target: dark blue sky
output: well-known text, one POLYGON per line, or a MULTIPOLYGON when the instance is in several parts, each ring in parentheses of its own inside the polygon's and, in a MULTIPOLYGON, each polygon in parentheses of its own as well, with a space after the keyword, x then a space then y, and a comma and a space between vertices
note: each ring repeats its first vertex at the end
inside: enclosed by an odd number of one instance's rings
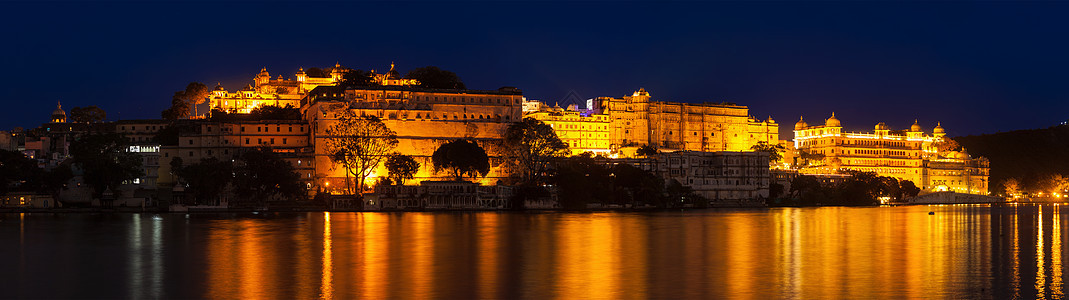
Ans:
POLYGON ((222 83, 231 90, 246 85, 261 67, 291 77, 298 67, 332 66, 336 61, 353 68, 382 70, 393 60, 401 70, 432 64, 458 73, 470 89, 518 86, 528 98, 555 102, 573 92, 583 98, 627 95, 643 86, 656 100, 692 102, 727 101, 749 106, 752 116, 771 116, 781 123, 785 139, 800 115, 817 124, 834 110, 848 130, 869 130, 881 120, 896 128, 906 128, 917 117, 928 131, 940 120, 952 136, 1052 126, 1069 118, 1069 77, 1069 3, 848 3, 844 2, 672 3, 411 3, 324 3, 302 4, 267 2, 193 3, 114 3, 0 3, 0 71, 7 111, 0 113, 0 129, 36 126, 45 121, 58 99, 66 107, 97 105, 106 109, 110 119, 156 118, 169 104, 171 95, 191 81, 222 83))

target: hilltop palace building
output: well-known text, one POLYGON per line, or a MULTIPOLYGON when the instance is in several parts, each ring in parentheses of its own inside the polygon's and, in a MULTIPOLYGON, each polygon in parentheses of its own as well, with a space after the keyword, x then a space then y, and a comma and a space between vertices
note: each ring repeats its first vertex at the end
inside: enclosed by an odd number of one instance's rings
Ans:
POLYGON ((664 151, 700 151, 705 152, 728 151, 750 151, 751 147, 759 142, 779 144, 778 125, 771 117, 766 120, 760 120, 748 115, 748 107, 728 103, 705 103, 699 104, 651 101, 651 95, 642 88, 631 95, 618 98, 604 97, 588 100, 587 109, 579 109, 574 104, 567 108, 549 107, 539 102, 531 101, 525 104, 525 116, 540 120, 553 127, 560 138, 572 148, 573 154, 585 152, 631 156, 639 146, 649 145, 664 151))
POLYGON ((823 159, 812 165, 801 167, 799 172, 803 174, 830 174, 842 169, 874 172, 880 175, 911 181, 923 190, 930 191, 950 191, 974 194, 988 194, 989 161, 984 157, 973 158, 963 149, 959 151, 938 151, 938 145, 946 140, 944 129, 938 123, 930 136, 924 132, 917 121, 907 130, 892 130, 883 122, 876 124, 873 132, 844 132, 840 122, 833 113, 822 125, 809 126, 802 118, 795 125, 794 147, 800 151, 823 155, 823 159))

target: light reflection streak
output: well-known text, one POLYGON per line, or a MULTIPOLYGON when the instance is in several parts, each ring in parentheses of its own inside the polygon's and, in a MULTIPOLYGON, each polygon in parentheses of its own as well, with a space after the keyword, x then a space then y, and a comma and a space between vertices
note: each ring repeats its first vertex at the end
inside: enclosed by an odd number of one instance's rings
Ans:
POLYGON ((476 216, 478 229, 477 244, 477 252, 480 256, 477 262, 478 298, 482 299, 492 299, 497 298, 498 275, 500 246, 499 237, 501 214, 481 214, 476 216))
POLYGON ((1055 206, 1052 212, 1052 224, 1051 255, 1051 268, 1052 272, 1051 279, 1051 285, 1050 289, 1052 298, 1060 298, 1064 296, 1062 289, 1063 280, 1062 259, 1062 242, 1060 210, 1058 206, 1055 206))
MULTIPOLYGON (((357 248, 361 251, 358 255, 362 273, 360 277, 362 280, 359 285, 359 297, 367 299, 386 299, 391 297, 387 295, 389 287, 387 283, 389 262, 388 242, 389 236, 386 225, 388 221, 385 215, 378 213, 358 213, 358 219, 350 219, 351 224, 359 223, 359 227, 355 227, 353 232, 358 232, 362 234, 360 239, 354 239, 350 242, 355 244, 359 242, 357 248)), ((413 232, 413 236, 418 240, 419 232, 413 232)), ((413 272, 423 271, 412 267, 413 272)))
POLYGON ((334 295, 333 278, 333 254, 331 228, 330 212, 324 212, 323 234, 322 243, 322 261, 321 278, 320 297, 322 299, 333 299, 334 295))
POLYGON ((1019 260, 1020 256, 1019 230, 1018 217, 1019 210, 1014 206, 1014 212, 1011 217, 1012 232, 1013 234, 1011 249, 1011 263, 1012 267, 1011 286, 1013 291, 1013 295, 1019 296, 1021 287, 1020 278, 1021 273, 1019 260))
POLYGON ((1036 272, 1036 280, 1034 285, 1037 290, 1037 298, 1045 298, 1045 286, 1046 282, 1045 275, 1044 241, 1043 222, 1043 211, 1044 205, 1037 206, 1037 211, 1036 238, 1036 272))

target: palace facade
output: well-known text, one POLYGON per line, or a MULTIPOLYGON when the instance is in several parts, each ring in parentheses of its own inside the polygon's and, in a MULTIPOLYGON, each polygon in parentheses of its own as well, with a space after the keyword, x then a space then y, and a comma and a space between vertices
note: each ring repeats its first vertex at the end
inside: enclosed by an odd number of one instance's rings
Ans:
MULTIPOLYGON (((463 90, 422 88, 417 86, 417 81, 401 78, 396 71, 374 77, 379 86, 347 88, 336 86, 321 86, 312 90, 301 101, 301 111, 311 128, 316 186, 325 187, 328 192, 340 193, 347 177, 344 168, 336 167, 330 159, 327 144, 331 137, 327 131, 338 122, 339 118, 349 114, 356 116, 375 116, 397 134, 398 144, 394 151, 413 157, 421 166, 413 181, 436 180, 446 178, 446 173, 435 173, 430 157, 440 145, 459 139, 466 139, 478 143, 491 158, 491 172, 478 181, 485 184, 495 183, 508 175, 499 167, 503 161, 500 154, 501 141, 507 127, 522 118, 523 95, 519 89, 507 87, 496 90, 463 90)), ((381 164, 365 182, 369 186, 388 173, 381 164)))
POLYGON ((588 100, 587 108, 581 109, 570 105, 568 109, 546 106, 539 103, 526 104, 526 116, 538 119, 554 127, 563 141, 575 148, 574 152, 612 153, 630 157, 638 147, 649 145, 664 151, 699 151, 706 152, 729 151, 749 151, 752 146, 760 142, 779 144, 778 125, 770 116, 766 121, 749 116, 747 107, 728 103, 704 103, 700 104, 652 101, 649 93, 641 89, 631 95, 618 98, 604 97, 588 100))
POLYGON ((938 123, 929 136, 917 121, 907 130, 893 130, 883 122, 876 124, 873 132, 845 132, 834 113, 820 125, 810 125, 801 118, 795 125, 794 148, 808 154, 798 157, 823 157, 800 167, 799 172, 803 174, 834 174, 843 169, 874 172, 880 175, 911 181, 924 191, 950 191, 975 194, 988 194, 989 161, 984 157, 973 158, 963 149, 959 151, 939 151, 941 144, 947 141, 945 130, 938 123))

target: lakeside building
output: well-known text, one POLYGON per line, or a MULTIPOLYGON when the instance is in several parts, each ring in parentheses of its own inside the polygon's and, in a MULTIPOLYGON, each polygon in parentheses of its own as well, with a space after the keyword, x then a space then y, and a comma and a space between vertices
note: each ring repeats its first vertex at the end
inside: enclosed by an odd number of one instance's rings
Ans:
POLYGON ((234 160, 246 151, 251 149, 268 148, 293 166, 307 186, 310 186, 313 170, 311 162, 312 154, 309 141, 309 125, 302 120, 239 120, 219 121, 200 120, 188 122, 178 127, 183 129, 178 132, 177 143, 162 145, 157 185, 163 188, 172 188, 176 182, 171 166, 171 161, 179 157, 186 165, 199 162, 203 159, 213 158, 221 160, 234 160))
POLYGON ((729 151, 711 152, 689 151, 679 151, 658 154, 654 173, 667 180, 676 180, 682 184, 691 187, 695 193, 699 194, 709 200, 710 204, 723 206, 736 205, 742 206, 763 205, 765 199, 769 198, 769 189, 771 180, 768 154, 759 152, 737 152, 729 151))
POLYGON ((611 153, 626 157, 634 155, 635 149, 648 144, 663 151, 696 151, 707 152, 730 151, 749 151, 752 146, 760 142, 779 144, 779 125, 770 117, 766 121, 749 116, 747 107, 729 103, 690 103, 651 101, 651 96, 646 90, 640 89, 631 95, 618 98, 600 97, 587 101, 587 108, 581 109, 571 105, 567 110, 536 103, 525 104, 526 116, 541 120, 554 127, 563 141, 582 152, 611 153))
MULTIPOLYGON (((440 145, 459 139, 474 141, 485 150, 490 158, 491 170, 487 176, 477 181, 484 184, 492 184, 507 176, 500 166, 503 162, 500 150, 505 128, 522 118, 523 91, 510 87, 504 87, 497 90, 475 90, 437 89, 418 87, 418 81, 404 79, 394 70, 386 74, 374 75, 375 86, 362 87, 321 86, 314 89, 302 100, 300 106, 302 114, 311 128, 311 145, 314 150, 314 186, 332 193, 340 193, 348 177, 343 168, 337 167, 331 162, 327 144, 331 136, 326 132, 347 114, 376 117, 397 134, 398 144, 394 151, 413 157, 421 166, 413 181, 438 180, 445 179, 447 174, 435 172, 430 157, 440 145)), ((378 178, 386 175, 385 167, 380 164, 365 183, 368 187, 375 183, 378 178)))
POLYGON ((822 125, 809 125, 801 118, 795 125, 794 148, 799 151, 824 156, 819 161, 799 168, 799 174, 834 174, 843 169, 872 172, 885 176, 911 181, 925 191, 949 191, 973 194, 988 194, 989 161, 984 157, 973 158, 963 149, 959 151, 940 151, 939 146, 947 140, 945 129, 938 123, 929 136, 917 121, 907 130, 892 130, 883 121, 876 124, 873 132, 845 132, 838 118, 833 113, 822 125))

